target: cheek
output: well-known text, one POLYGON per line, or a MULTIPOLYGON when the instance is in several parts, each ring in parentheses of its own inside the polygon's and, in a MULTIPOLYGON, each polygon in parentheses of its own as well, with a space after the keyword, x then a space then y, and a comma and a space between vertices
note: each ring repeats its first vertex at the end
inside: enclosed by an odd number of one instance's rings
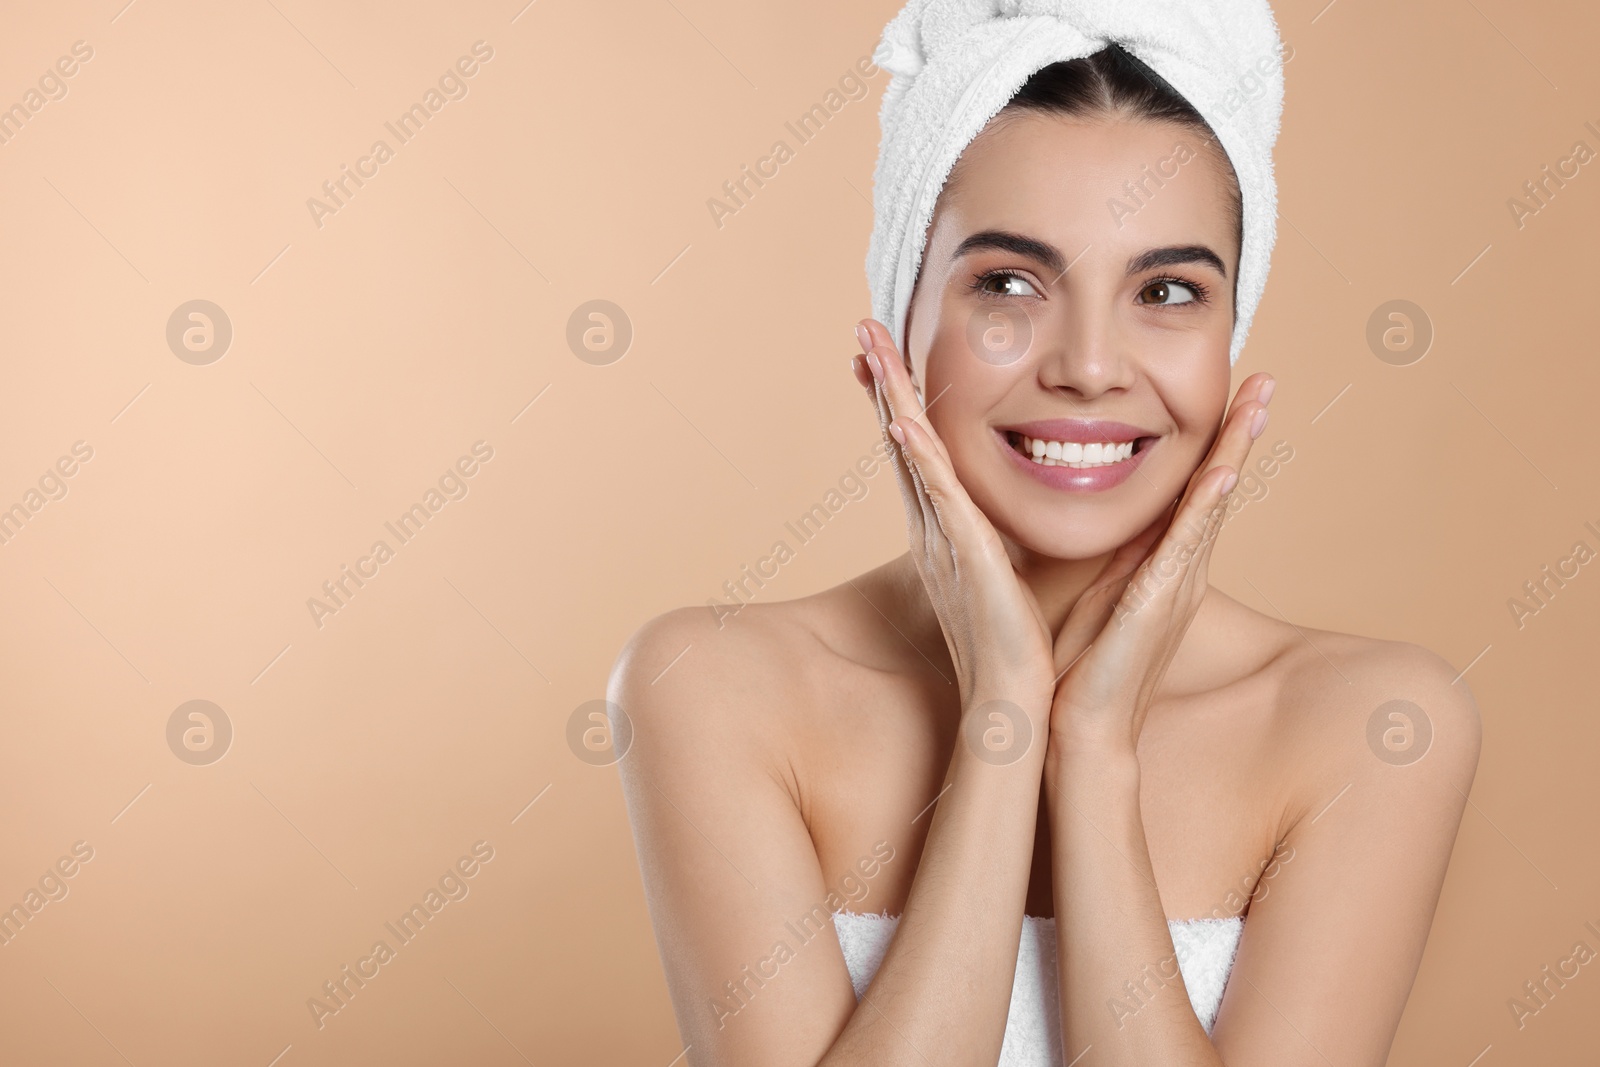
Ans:
POLYGON ((1181 434, 1197 438, 1207 437, 1218 429, 1227 404, 1229 382, 1225 379, 1220 382, 1201 380, 1193 381, 1170 392, 1168 410, 1176 423, 1181 434))
POLYGON ((1027 372, 1020 367, 999 367, 986 364, 971 355, 960 335, 945 331, 936 338, 924 369, 923 400, 928 407, 928 418, 954 459, 958 454, 970 456, 977 447, 988 448, 991 432, 987 427, 995 412, 1015 389, 1018 378, 1027 372))
POLYGON ((962 301, 937 288, 919 290, 913 301, 908 341, 912 374, 927 399, 937 396, 948 387, 962 391, 982 384, 983 370, 993 370, 974 355, 969 338, 972 312, 962 301))
POLYGON ((985 474, 985 464, 993 463, 993 444, 988 426, 990 408, 987 402, 955 386, 940 394, 944 386, 936 386, 932 395, 940 398, 927 414, 927 420, 933 427, 949 456, 958 478, 964 481, 994 476, 992 470, 985 474))
POLYGON ((1037 371, 1029 369, 1029 352, 1038 346, 1033 327, 1026 315, 1014 309, 968 308, 953 300, 945 303, 936 325, 918 332, 917 360, 912 370, 929 401, 947 391, 985 397, 991 403, 998 403, 1024 378, 1037 371))
POLYGON ((1221 369, 1211 368, 1204 372, 1164 379, 1158 387, 1165 407, 1175 426, 1169 461, 1173 477, 1187 478, 1203 462, 1217 435, 1229 400, 1231 387, 1225 355, 1221 361, 1221 369))

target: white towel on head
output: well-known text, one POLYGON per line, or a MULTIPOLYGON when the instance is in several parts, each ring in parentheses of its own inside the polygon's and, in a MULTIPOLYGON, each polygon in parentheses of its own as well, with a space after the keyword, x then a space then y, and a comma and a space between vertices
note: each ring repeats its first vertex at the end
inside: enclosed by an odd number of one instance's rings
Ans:
POLYGON ((1283 95, 1281 40, 1267 0, 942 0, 912 0, 887 24, 873 61, 892 75, 880 107, 881 145, 874 180, 874 226, 866 262, 875 318, 887 325, 903 352, 905 321, 935 202, 958 156, 1034 72, 1051 63, 1088 56, 1115 42, 1163 77, 1207 120, 1237 174, 1242 196, 1242 241, 1230 362, 1237 361, 1265 283, 1276 232, 1276 190, 1271 153, 1278 134, 1283 95))

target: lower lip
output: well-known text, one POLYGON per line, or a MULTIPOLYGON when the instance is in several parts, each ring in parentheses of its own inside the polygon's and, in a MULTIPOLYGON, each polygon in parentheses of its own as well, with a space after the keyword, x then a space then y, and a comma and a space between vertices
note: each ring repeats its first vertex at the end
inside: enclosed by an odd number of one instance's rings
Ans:
POLYGON ((1143 461, 1160 439, 1150 440, 1128 459, 1112 464, 1082 468, 1061 465, 1047 466, 1025 457, 1011 446, 1005 432, 995 431, 1001 448, 1013 463, 1034 479, 1051 488, 1076 492, 1097 492, 1113 488, 1123 483, 1143 461))

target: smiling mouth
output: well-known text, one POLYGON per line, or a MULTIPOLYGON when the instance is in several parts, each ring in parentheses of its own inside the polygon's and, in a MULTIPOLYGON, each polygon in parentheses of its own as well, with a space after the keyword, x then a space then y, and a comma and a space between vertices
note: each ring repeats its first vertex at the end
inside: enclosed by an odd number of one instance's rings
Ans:
POLYGON ((1012 449, 1034 463, 1045 466, 1066 466, 1080 469, 1109 466, 1124 462, 1143 450, 1158 438, 1152 436, 1140 437, 1125 441, 1101 441, 1087 442, 1055 441, 1029 437, 1009 430, 1005 435, 1012 449))

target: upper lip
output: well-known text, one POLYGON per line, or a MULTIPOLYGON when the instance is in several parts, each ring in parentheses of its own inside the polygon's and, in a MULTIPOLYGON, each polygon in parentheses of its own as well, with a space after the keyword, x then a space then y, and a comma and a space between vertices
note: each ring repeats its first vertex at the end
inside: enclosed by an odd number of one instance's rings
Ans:
POLYGON ((1046 419, 996 428, 1002 431, 1017 433, 1030 438, 1052 441, 1087 443, 1102 442, 1128 442, 1141 438, 1158 436, 1154 431, 1114 420, 1080 419, 1046 419))

